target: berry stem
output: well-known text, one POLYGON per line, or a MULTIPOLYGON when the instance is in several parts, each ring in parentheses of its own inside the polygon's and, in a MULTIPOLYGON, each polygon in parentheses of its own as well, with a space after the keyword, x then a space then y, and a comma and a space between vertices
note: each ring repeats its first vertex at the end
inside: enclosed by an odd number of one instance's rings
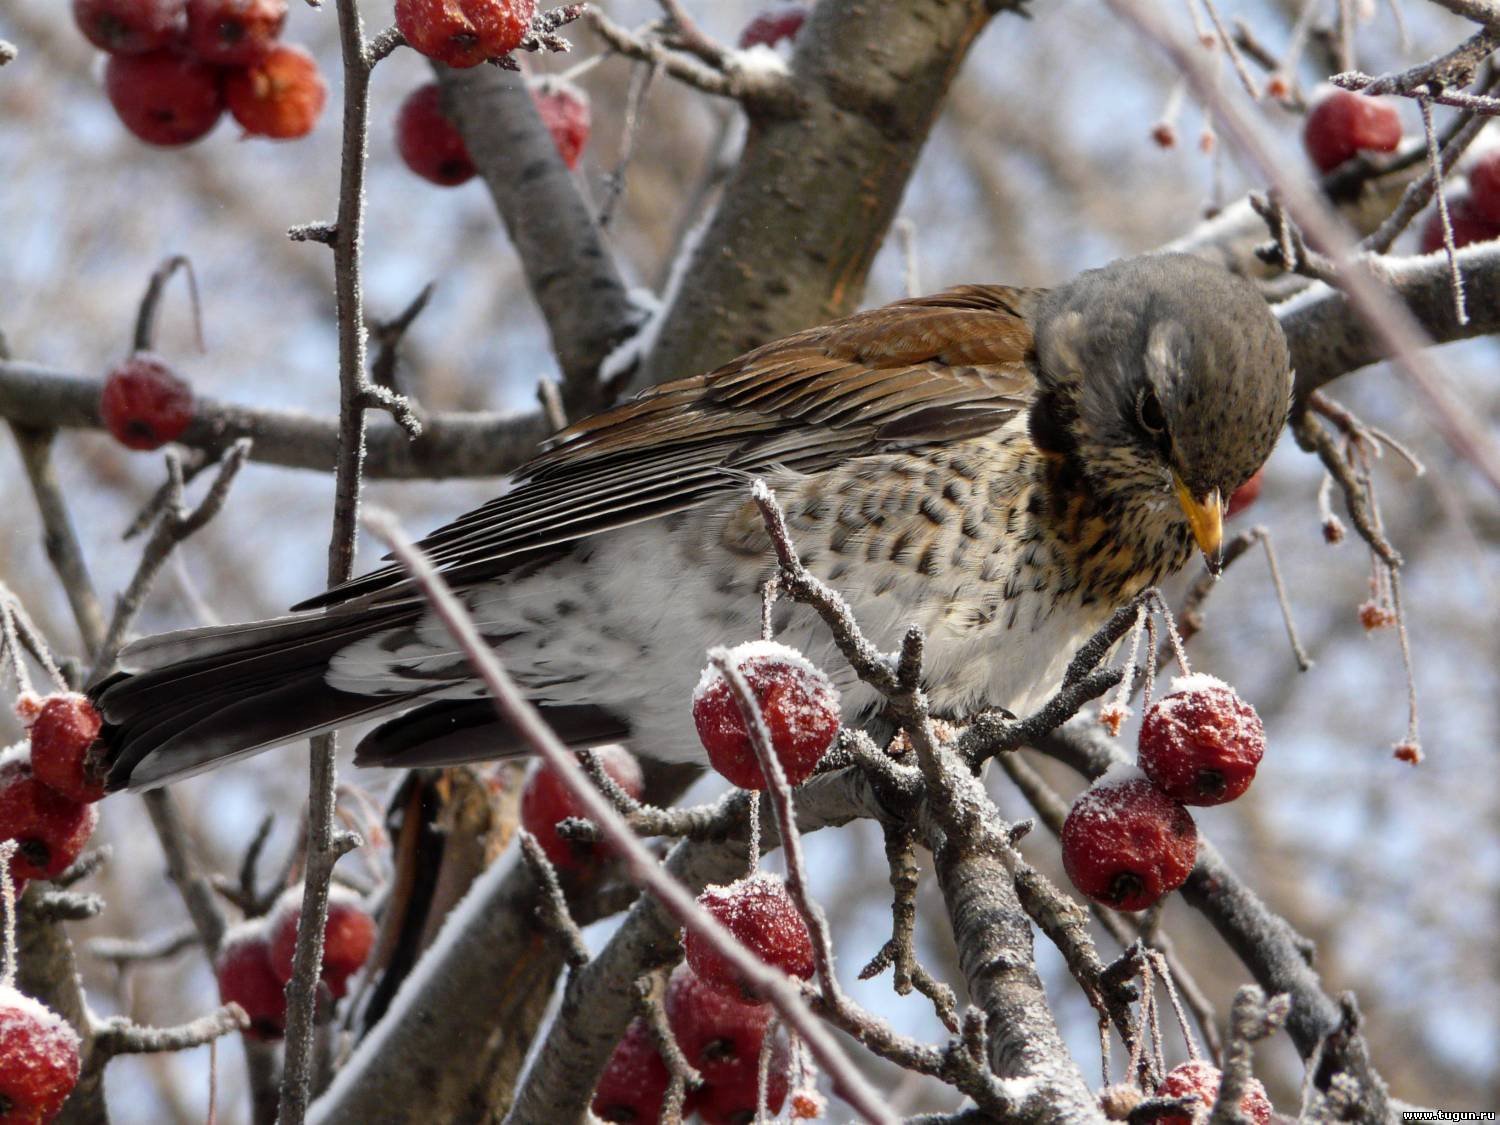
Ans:
POLYGON ((153 272, 139 307, 133 335, 133 351, 152 351, 158 315, 166 284, 179 269, 184 272, 189 289, 196 342, 200 351, 206 351, 202 323, 201 303, 196 277, 189 258, 184 255, 175 255, 168 258, 153 272))

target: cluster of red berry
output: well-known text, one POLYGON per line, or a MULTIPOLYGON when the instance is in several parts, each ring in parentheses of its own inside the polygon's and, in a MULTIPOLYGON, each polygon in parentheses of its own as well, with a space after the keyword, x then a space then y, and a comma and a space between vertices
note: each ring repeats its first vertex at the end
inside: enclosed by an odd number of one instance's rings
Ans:
MULTIPOLYGON (((1309 157, 1320 172, 1327 173, 1361 152, 1394 152, 1402 138, 1402 128, 1396 108, 1389 99, 1370 97, 1341 89, 1332 89, 1312 104, 1304 124, 1303 141, 1309 157)), ((1467 185, 1460 182, 1445 193, 1455 247, 1500 238, 1500 150, 1491 150, 1474 161, 1468 170, 1467 185)), ((1435 206, 1429 211, 1420 233, 1420 249, 1425 254, 1444 247, 1442 217, 1435 206)))
MULTIPOLYGON (((104 791, 90 769, 89 752, 101 727, 98 714, 82 695, 58 692, 44 698, 27 693, 17 701, 16 712, 29 731, 29 741, 0 754, 0 840, 16 842, 7 871, 0 874, 18 896, 30 879, 54 879, 78 858, 97 824, 97 803, 104 791)), ((80 1060, 78 1035, 60 1016, 18 991, 6 980, 0 982, 0 1122, 51 1122, 77 1083, 80 1060)))
POLYGON ((1212 806, 1236 799, 1249 788, 1265 749, 1264 729, 1257 715, 1228 685, 1212 677, 1197 675, 1174 680, 1171 693, 1151 705, 1144 716, 1138 742, 1138 769, 1122 765, 1111 768, 1075 801, 1063 826, 1061 839, 1064 868, 1079 892, 1117 910, 1146 910, 1185 882, 1194 867, 1197 848, 1196 824, 1185 806, 1212 806))
MULTIPOLYGON (((251 1019, 247 1036, 268 1041, 284 1035, 287 1007, 285 988, 291 979, 303 890, 300 884, 285 891, 266 915, 246 920, 231 928, 222 941, 215 967, 222 1002, 237 1002, 251 1019)), ((355 893, 336 885, 330 891, 321 976, 334 1000, 345 996, 349 978, 366 963, 374 944, 377 927, 355 893)))
POLYGON ((226 107, 247 134, 280 139, 298 138, 310 133, 326 102, 327 87, 312 56, 303 48, 278 40, 288 14, 288 0, 72 0, 75 22, 89 41, 110 55, 105 71, 105 91, 120 120, 137 137, 154 145, 173 146, 194 142, 212 130, 226 107))
MULTIPOLYGON (((396 144, 401 158, 411 171, 439 186, 457 186, 470 180, 477 171, 459 130, 442 105, 441 89, 433 82, 415 89, 403 102, 396 121, 396 144)), ((528 84, 534 103, 557 148, 568 169, 575 169, 589 136, 591 125, 590 105, 586 94, 573 84, 559 79, 543 78, 528 84)))
MULTIPOLYGON (((1204 1121, 1216 1105, 1222 1077, 1221 1072, 1208 1062, 1196 1059, 1181 1064, 1166 1074, 1155 1090, 1158 1098, 1197 1098, 1198 1106, 1192 1117, 1177 1114, 1155 1117, 1157 1125, 1193 1125, 1197 1121, 1204 1121)), ((1270 1125, 1273 1113, 1273 1107, 1261 1082, 1252 1076, 1238 1106, 1241 1118, 1250 1125, 1270 1125)))

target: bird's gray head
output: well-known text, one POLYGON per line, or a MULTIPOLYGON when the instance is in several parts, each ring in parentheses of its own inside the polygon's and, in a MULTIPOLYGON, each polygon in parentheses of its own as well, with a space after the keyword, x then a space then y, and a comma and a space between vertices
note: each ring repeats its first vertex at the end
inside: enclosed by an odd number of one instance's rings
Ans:
POLYGON ((1173 254, 1128 259, 1086 273, 1043 297, 1033 318, 1039 396, 1032 411, 1031 430, 1042 450, 1067 456, 1096 492, 1129 507, 1159 507, 1175 521, 1187 520, 1199 545, 1211 556, 1217 552, 1222 502, 1265 462, 1287 417, 1292 383, 1288 350, 1278 323, 1253 285, 1200 258, 1173 254))

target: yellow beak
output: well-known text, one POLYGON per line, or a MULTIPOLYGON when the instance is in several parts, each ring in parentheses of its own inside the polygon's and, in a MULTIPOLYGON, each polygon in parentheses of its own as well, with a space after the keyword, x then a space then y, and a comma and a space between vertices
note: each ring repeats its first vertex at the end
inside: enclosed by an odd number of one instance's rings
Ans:
POLYGON ((1222 501, 1217 489, 1201 499, 1194 497, 1185 483, 1174 472, 1173 480, 1176 496, 1188 521, 1196 543, 1205 556, 1211 569, 1216 570, 1222 545, 1222 501))

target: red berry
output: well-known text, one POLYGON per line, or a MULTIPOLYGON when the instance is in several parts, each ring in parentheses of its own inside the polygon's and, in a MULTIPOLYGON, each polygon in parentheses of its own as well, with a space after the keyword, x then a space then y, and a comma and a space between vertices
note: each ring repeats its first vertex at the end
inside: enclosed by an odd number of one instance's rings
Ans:
POLYGON ((395 15, 397 27, 410 45, 420 53, 456 68, 474 67, 488 59, 507 55, 517 47, 528 33, 536 8, 536 0, 396 0, 395 15))
POLYGON ((79 1037, 65 1020, 37 1001, 6 985, 0 985, 0 1122, 4 1125, 37 1125, 54 1120, 76 1084, 80 1070, 79 1037))
MULTIPOLYGON (((747 1005, 730 998, 702 981, 687 966, 679 966, 669 981, 665 999, 666 1012, 672 1033, 688 1062, 698 1070, 706 1082, 698 1092, 698 1111, 706 1123, 751 1121, 756 1107, 760 1050, 773 1013, 769 1005, 747 1005)), ((789 1065, 783 1040, 773 1047, 767 1100, 770 1111, 778 1113, 787 1094, 789 1065)))
POLYGON ((230 71, 225 81, 225 96, 231 113, 247 134, 279 139, 297 139, 311 132, 326 103, 327 88, 314 58, 302 48, 288 44, 276 44, 262 60, 246 68, 230 71))
POLYGON ((217 68, 175 51, 164 50, 136 56, 111 55, 105 70, 105 89, 109 100, 126 129, 142 140, 162 147, 189 144, 210 132, 221 115, 224 105, 217 68))
POLYGON ((539 114, 551 134, 558 152, 566 166, 571 170, 576 168, 590 133, 591 123, 590 104, 586 93, 575 85, 556 79, 544 79, 530 87, 539 114))
POLYGON ((1467 174, 1471 193, 1471 206, 1476 215, 1489 222, 1500 224, 1500 148, 1495 148, 1484 154, 1475 161, 1467 174))
MULTIPOLYGON (((1447 193, 1446 200, 1456 250, 1470 244, 1489 241, 1500 237, 1500 223, 1491 222, 1480 215, 1474 207, 1471 193, 1461 190, 1447 193)), ((1420 245, 1422 253, 1431 253, 1444 248, 1441 216, 1435 205, 1429 211, 1421 232, 1420 245)))
POLYGON ((240 923, 225 934, 215 965, 221 1003, 238 1003, 252 1021, 243 1034, 251 1038, 263 1040, 280 1039, 285 1033, 286 1005, 284 985, 272 966, 265 918, 257 918, 240 923))
MULTIPOLYGON (((698 903, 727 928, 746 947, 762 961, 797 979, 811 978, 814 968, 812 942, 807 926, 781 879, 761 872, 727 886, 709 886, 698 896, 698 903)), ((702 981, 735 998, 753 1003, 764 999, 698 931, 689 928, 685 937, 686 962, 702 981)))
POLYGON ((192 421, 194 405, 191 388, 171 371, 164 361, 151 353, 137 352, 115 367, 106 378, 100 404, 101 416, 110 433, 126 447, 137 450, 152 450, 178 438, 192 421))
POLYGON ((185 32, 185 0, 73 0, 74 19, 81 32, 95 46, 112 54, 141 54, 173 46, 185 32))
POLYGON ((1230 496, 1225 509, 1225 518, 1232 518, 1254 503, 1260 494, 1264 483, 1265 467, 1259 469, 1243 484, 1238 487, 1230 496))
POLYGON ((410 170, 433 183, 443 186, 456 186, 469 180, 477 173, 459 129, 443 110, 440 87, 433 82, 415 89, 402 104, 396 123, 397 148, 403 161, 410 170))
POLYGON ((738 48, 745 49, 759 45, 773 47, 782 41, 793 40, 800 31, 808 15, 806 4, 792 3, 771 8, 758 14, 743 28, 738 39, 738 48))
POLYGON ((85 696, 75 693, 59 693, 46 698, 30 730, 30 760, 34 777, 43 784, 72 800, 84 803, 99 801, 105 794, 103 783, 91 772, 88 754, 99 733, 101 722, 99 714, 85 696))
MULTIPOLYGON (((521 824, 537 841, 554 866, 563 869, 580 870, 591 866, 601 855, 600 844, 563 838, 556 831, 556 824, 565 818, 586 816, 584 809, 557 773, 543 762, 527 779, 521 799, 521 824)), ((645 789, 639 763, 621 747, 605 747, 594 752, 604 770, 629 795, 638 799, 645 789)))
POLYGON ((1143 719, 1138 744, 1138 761, 1143 772, 1173 800, 1190 805, 1216 805, 1235 800, 1250 787, 1265 750, 1264 728, 1254 709, 1242 700, 1230 686, 1210 676, 1193 676, 1174 679, 1171 693, 1149 706, 1143 719))
POLYGON ((288 15, 288 0, 188 0, 187 12, 189 47, 203 61, 225 66, 245 66, 258 62, 267 56, 277 41, 288 15))
MULTIPOLYGON (((797 785, 810 776, 838 734, 841 712, 838 692, 826 675, 791 648, 774 642, 757 641, 738 646, 730 652, 755 696, 770 733, 772 745, 790 784, 797 785)), ((757 790, 765 788, 765 782, 739 705, 726 679, 711 665, 702 675, 693 696, 692 713, 699 737, 714 768, 738 787, 757 790)))
POLYGON ((1303 137, 1305 149, 1319 172, 1329 172, 1360 151, 1392 152, 1401 141, 1402 131, 1399 116, 1394 106, 1387 100, 1369 97, 1346 90, 1335 89, 1313 105, 1306 118, 1303 137))
POLYGON ((35 778, 24 751, 18 749, 0 759, 0 840, 15 839, 19 848, 10 861, 11 874, 18 882, 35 878, 50 879, 60 874, 78 858, 97 824, 97 806, 73 800, 51 789, 35 778))
MULTIPOLYGON (((365 964, 374 946, 376 934, 376 924, 353 891, 335 885, 331 889, 325 931, 321 976, 335 999, 345 996, 349 978, 365 964)), ((272 968, 283 985, 291 980, 303 891, 300 884, 283 894, 268 917, 270 957, 272 968)))
MULTIPOLYGON (((598 1083, 591 1106, 594 1114, 605 1121, 648 1125, 659 1120, 670 1076, 648 1025, 642 1018, 635 1018, 614 1050, 598 1083)), ((684 1108, 684 1119, 692 1112, 692 1106, 688 1103, 684 1108)), ((694 1100, 690 1091, 688 1101, 694 1100)))
POLYGON ((1064 868, 1080 892, 1120 911, 1144 910, 1184 883, 1195 862, 1197 840, 1196 825, 1187 810, 1142 776, 1111 770, 1075 801, 1064 824, 1061 839, 1064 868))
MULTIPOLYGON (((1156 1088, 1157 1097, 1173 1097, 1198 1096, 1205 1111, 1213 1108, 1217 1101, 1222 1076, 1218 1069, 1203 1060, 1193 1060, 1180 1065, 1169 1071, 1156 1088)), ((1262 1083, 1251 1077, 1246 1091, 1240 1100, 1239 1109, 1242 1117, 1252 1125, 1270 1125, 1273 1108, 1262 1083)), ((1159 1125, 1192 1125, 1192 1119, 1183 1115, 1170 1115, 1156 1119, 1159 1125)))

